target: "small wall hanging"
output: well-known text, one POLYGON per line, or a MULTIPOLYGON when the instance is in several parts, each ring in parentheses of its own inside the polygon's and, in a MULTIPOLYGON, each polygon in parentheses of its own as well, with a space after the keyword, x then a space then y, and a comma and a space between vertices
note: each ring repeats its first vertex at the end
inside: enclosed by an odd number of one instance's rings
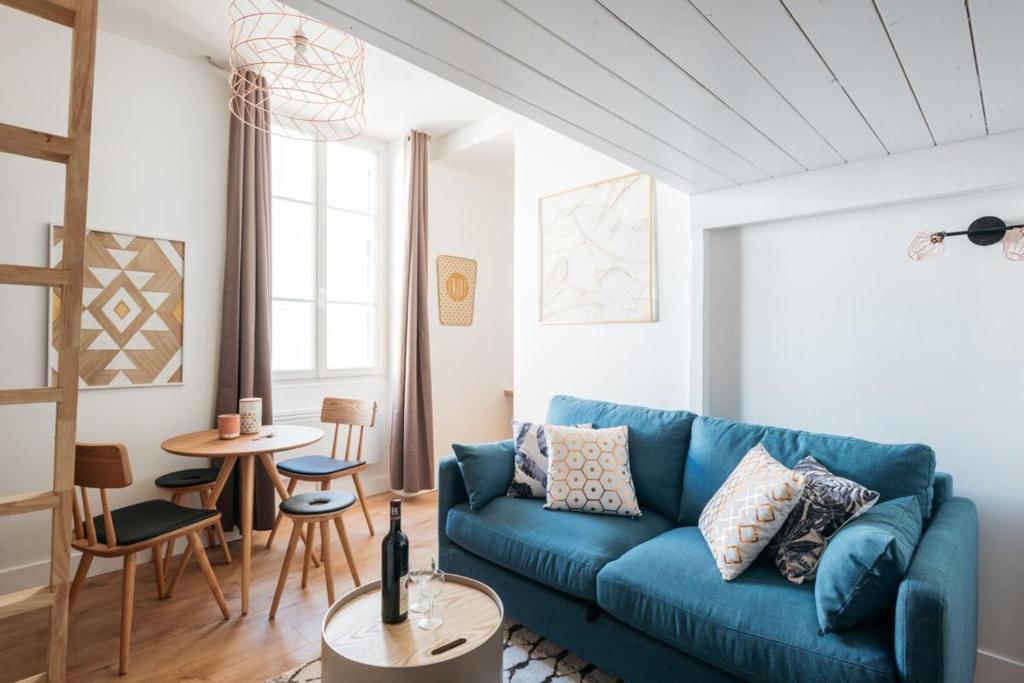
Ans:
MULTIPOLYGON (((89 230, 85 240, 84 278, 79 371, 81 388, 169 385, 182 383, 184 242, 89 230)), ((61 318, 65 313, 58 290, 51 290, 48 375, 51 383, 55 382, 61 318)), ((51 226, 50 266, 61 267, 64 233, 63 226, 51 226)))
POLYGON ((474 315, 475 291, 477 276, 477 262, 472 259, 446 255, 439 255, 436 262, 439 318, 442 325, 461 326, 468 326, 472 325, 474 315))
POLYGON ((1002 219, 990 216, 975 219, 966 230, 954 231, 920 232, 916 235, 908 248, 908 255, 912 260, 921 261, 936 257, 944 253, 947 237, 967 236, 968 240, 978 246, 990 246, 1002 241, 1004 257, 1012 261, 1024 261, 1024 225, 1007 226, 1002 219))
POLYGON ((539 321, 546 324, 585 323, 650 322, 655 321, 653 247, 654 243, 654 184, 650 176, 635 173, 543 197, 539 201, 539 321))

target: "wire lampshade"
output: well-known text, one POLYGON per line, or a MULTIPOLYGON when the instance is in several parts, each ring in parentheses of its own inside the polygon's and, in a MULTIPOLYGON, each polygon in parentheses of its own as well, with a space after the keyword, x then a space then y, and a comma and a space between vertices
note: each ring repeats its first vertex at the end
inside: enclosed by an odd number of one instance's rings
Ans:
POLYGON ((1012 261, 1024 261, 1024 228, 1009 229, 1003 240, 1003 249, 1004 257, 1012 261))
POLYGON ((945 248, 945 239, 943 233, 921 232, 916 235, 912 241, 908 249, 908 255, 912 260, 921 261, 936 257, 942 254, 945 248))
POLYGON ((230 61, 233 73, 232 86, 229 107, 234 116, 245 123, 263 130, 263 125, 243 117, 246 99, 268 109, 267 132, 298 139, 336 141, 354 138, 362 133, 365 127, 364 42, 290 8, 277 0, 232 0, 229 7, 230 27, 229 31, 230 61), (258 78, 244 77, 247 72, 255 74, 258 78))

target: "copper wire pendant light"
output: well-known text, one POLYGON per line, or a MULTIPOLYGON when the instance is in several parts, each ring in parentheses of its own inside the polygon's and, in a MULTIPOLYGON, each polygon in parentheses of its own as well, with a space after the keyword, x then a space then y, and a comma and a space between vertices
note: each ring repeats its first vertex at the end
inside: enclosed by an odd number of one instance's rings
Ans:
POLYGON ((291 138, 331 141, 351 139, 361 134, 365 127, 364 42, 303 14, 276 0, 232 0, 229 9, 230 23, 229 36, 232 76, 229 108, 234 116, 248 125, 262 127, 243 116, 247 99, 267 108, 269 112, 269 132, 291 138))

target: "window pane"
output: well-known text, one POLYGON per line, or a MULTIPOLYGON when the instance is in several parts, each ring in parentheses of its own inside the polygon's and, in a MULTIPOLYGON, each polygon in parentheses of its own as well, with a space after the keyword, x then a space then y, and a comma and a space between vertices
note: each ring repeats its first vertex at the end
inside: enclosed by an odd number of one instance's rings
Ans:
POLYGON ((329 369, 369 368, 376 366, 376 340, 375 307, 365 305, 327 304, 327 364, 329 369))
POLYGON ((315 334, 314 321, 315 311, 313 302, 297 302, 273 300, 272 336, 272 368, 276 371, 315 370, 314 351, 314 340, 315 334))
POLYGON ((313 201, 314 187, 315 143, 311 142, 286 138, 279 135, 272 135, 271 164, 271 190, 273 195, 306 201, 313 201))
POLYGON ((315 229, 313 205, 280 199, 272 199, 272 288, 274 297, 285 298, 313 299, 315 290, 315 229))
POLYGON ((328 143, 327 148, 327 206, 367 213, 375 213, 375 202, 376 184, 375 180, 377 155, 374 151, 337 143, 328 143))
POLYGON ((329 208, 327 220, 326 288, 328 301, 335 301, 375 303, 375 218, 329 208))

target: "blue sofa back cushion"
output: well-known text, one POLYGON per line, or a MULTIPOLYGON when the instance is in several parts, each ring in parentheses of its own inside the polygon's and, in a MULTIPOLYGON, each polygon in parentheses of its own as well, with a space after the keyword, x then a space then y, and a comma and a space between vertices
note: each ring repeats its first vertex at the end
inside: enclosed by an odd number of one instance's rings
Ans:
POLYGON ((675 520, 679 514, 680 495, 683 490, 683 476, 691 434, 691 427, 696 416, 688 411, 673 411, 618 404, 559 395, 550 400, 547 422, 553 424, 567 424, 592 423, 595 429, 622 426, 628 426, 630 468, 641 511, 649 509, 675 520))
POLYGON ((471 509, 476 510, 495 498, 506 494, 514 472, 514 458, 515 448, 513 439, 509 439, 496 442, 470 445, 452 444, 453 450, 460 467, 467 492, 471 509))
POLYGON ((923 444, 887 445, 852 438, 755 425, 702 416, 695 419, 686 464, 679 518, 680 525, 697 525, 702 510, 748 451, 759 443, 763 443, 773 457, 791 469, 805 456, 812 455, 831 472, 879 492, 881 502, 907 496, 914 496, 920 507, 922 518, 928 520, 931 511, 935 470, 935 454, 931 448, 923 444))
POLYGON ((909 567, 922 532, 922 519, 917 501, 910 496, 876 505, 861 516, 851 521, 831 539, 818 566, 815 582, 816 611, 821 633, 829 633, 849 629, 872 621, 893 610, 901 582, 909 567))

